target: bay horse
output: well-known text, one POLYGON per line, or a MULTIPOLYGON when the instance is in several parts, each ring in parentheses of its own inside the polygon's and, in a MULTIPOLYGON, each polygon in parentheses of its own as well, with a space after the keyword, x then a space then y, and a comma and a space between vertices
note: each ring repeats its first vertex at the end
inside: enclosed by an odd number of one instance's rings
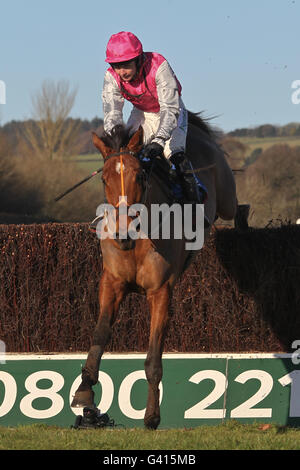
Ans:
MULTIPOLYGON (((100 241, 103 258, 103 270, 99 287, 99 303, 100 311, 85 365, 82 369, 82 381, 73 398, 72 407, 94 406, 94 393, 91 387, 97 383, 100 364, 102 355, 111 335, 113 325, 121 302, 127 293, 142 290, 146 296, 151 314, 149 345, 144 367, 148 384, 148 394, 144 422, 145 428, 156 429, 160 422, 159 385, 162 378, 162 355, 169 317, 168 310, 173 288, 177 280, 192 259, 191 252, 185 250, 185 239, 153 240, 147 238, 134 240, 115 238, 107 238, 100 241)), ((141 202, 147 189, 147 197, 150 204, 157 203, 170 202, 170 193, 164 183, 155 172, 151 173, 145 188, 144 173, 141 161, 137 157, 143 146, 143 132, 141 128, 132 135, 119 125, 110 135, 104 134, 101 138, 93 132, 93 142, 104 158, 104 164, 102 176, 105 188, 106 201, 117 208, 120 195, 126 194, 128 205, 141 202)), ((209 235, 210 229, 217 216, 225 220, 234 219, 237 207, 236 188, 233 173, 227 163, 223 150, 218 144, 213 131, 209 124, 196 114, 189 112, 189 123, 187 139, 186 153, 201 180, 207 188, 208 196, 205 206, 205 213, 211 225, 205 229, 204 239, 209 235)), ((132 220, 128 216, 127 225, 132 220)))

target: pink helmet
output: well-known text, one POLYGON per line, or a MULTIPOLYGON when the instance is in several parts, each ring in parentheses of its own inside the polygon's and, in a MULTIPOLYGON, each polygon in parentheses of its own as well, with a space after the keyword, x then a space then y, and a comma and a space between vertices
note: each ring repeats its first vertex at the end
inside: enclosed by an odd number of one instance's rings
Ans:
POLYGON ((138 56, 143 53, 143 49, 142 45, 140 41, 133 33, 123 31, 116 34, 112 35, 108 42, 106 52, 106 62, 111 63, 115 63, 128 61, 138 56))

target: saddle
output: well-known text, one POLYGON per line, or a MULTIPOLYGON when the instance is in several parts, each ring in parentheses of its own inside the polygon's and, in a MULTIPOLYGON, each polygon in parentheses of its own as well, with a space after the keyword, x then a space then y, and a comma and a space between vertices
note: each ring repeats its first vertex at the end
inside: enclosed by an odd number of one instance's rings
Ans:
MULTIPOLYGON (((148 178, 153 172, 161 182, 169 194, 172 203, 178 203, 182 204, 191 202, 194 203, 196 201, 189 201, 186 196, 182 186, 182 182, 179 177, 176 171, 171 164, 172 163, 161 157, 156 157, 154 161, 144 158, 141 154, 140 159, 143 168, 148 178)), ((195 181, 195 183, 198 187, 199 201, 204 204, 208 196, 207 190, 201 181, 191 169, 195 181)), ((204 228, 210 228, 210 221, 204 213, 204 228)), ((195 231, 196 225, 195 206, 193 206, 193 228, 195 231)))
MULTIPOLYGON (((151 172, 155 174, 157 178, 161 180, 162 184, 166 187, 170 194, 171 199, 175 202, 191 202, 184 200, 185 196, 182 186, 182 182, 179 177, 173 165, 169 161, 164 158, 158 157, 153 161, 146 159, 141 156, 140 159, 143 168, 147 176, 150 176, 151 172)), ((202 203, 206 202, 207 196, 207 190, 195 173, 194 172, 194 177, 198 186, 199 190, 202 195, 203 199, 202 203)))

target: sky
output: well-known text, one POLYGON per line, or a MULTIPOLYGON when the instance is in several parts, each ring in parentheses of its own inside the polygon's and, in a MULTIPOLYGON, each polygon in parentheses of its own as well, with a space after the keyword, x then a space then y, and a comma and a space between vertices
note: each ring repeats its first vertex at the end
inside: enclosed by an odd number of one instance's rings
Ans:
MULTIPOLYGON (((183 87, 182 97, 187 108, 194 112, 202 111, 205 117, 214 117, 212 123, 227 132, 237 128, 258 126, 266 123, 282 125, 292 122, 300 122, 300 104, 293 97, 297 91, 291 87, 300 80, 300 0, 129 0, 0 0, 0 82, 5 82, 6 94, 5 104, 0 104, 0 124, 15 120, 29 119, 32 114, 31 98, 45 79, 67 80, 72 88, 77 88, 76 101, 71 113, 71 117, 91 120, 95 117, 103 118, 101 95, 104 74, 107 68, 105 53, 107 43, 111 35, 120 31, 130 31, 137 35, 143 44, 144 50, 159 52, 169 61, 183 87)), ((132 105, 127 104, 124 109, 124 119, 128 117, 132 105)))

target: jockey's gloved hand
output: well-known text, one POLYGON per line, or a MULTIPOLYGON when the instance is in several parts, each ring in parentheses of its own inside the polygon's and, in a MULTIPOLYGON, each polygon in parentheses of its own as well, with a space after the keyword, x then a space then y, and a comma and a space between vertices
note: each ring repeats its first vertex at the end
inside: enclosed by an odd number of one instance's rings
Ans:
POLYGON ((149 143, 151 144, 146 145, 143 151, 143 153, 144 157, 152 159, 158 156, 163 156, 163 152, 164 148, 159 144, 155 142, 149 143))

